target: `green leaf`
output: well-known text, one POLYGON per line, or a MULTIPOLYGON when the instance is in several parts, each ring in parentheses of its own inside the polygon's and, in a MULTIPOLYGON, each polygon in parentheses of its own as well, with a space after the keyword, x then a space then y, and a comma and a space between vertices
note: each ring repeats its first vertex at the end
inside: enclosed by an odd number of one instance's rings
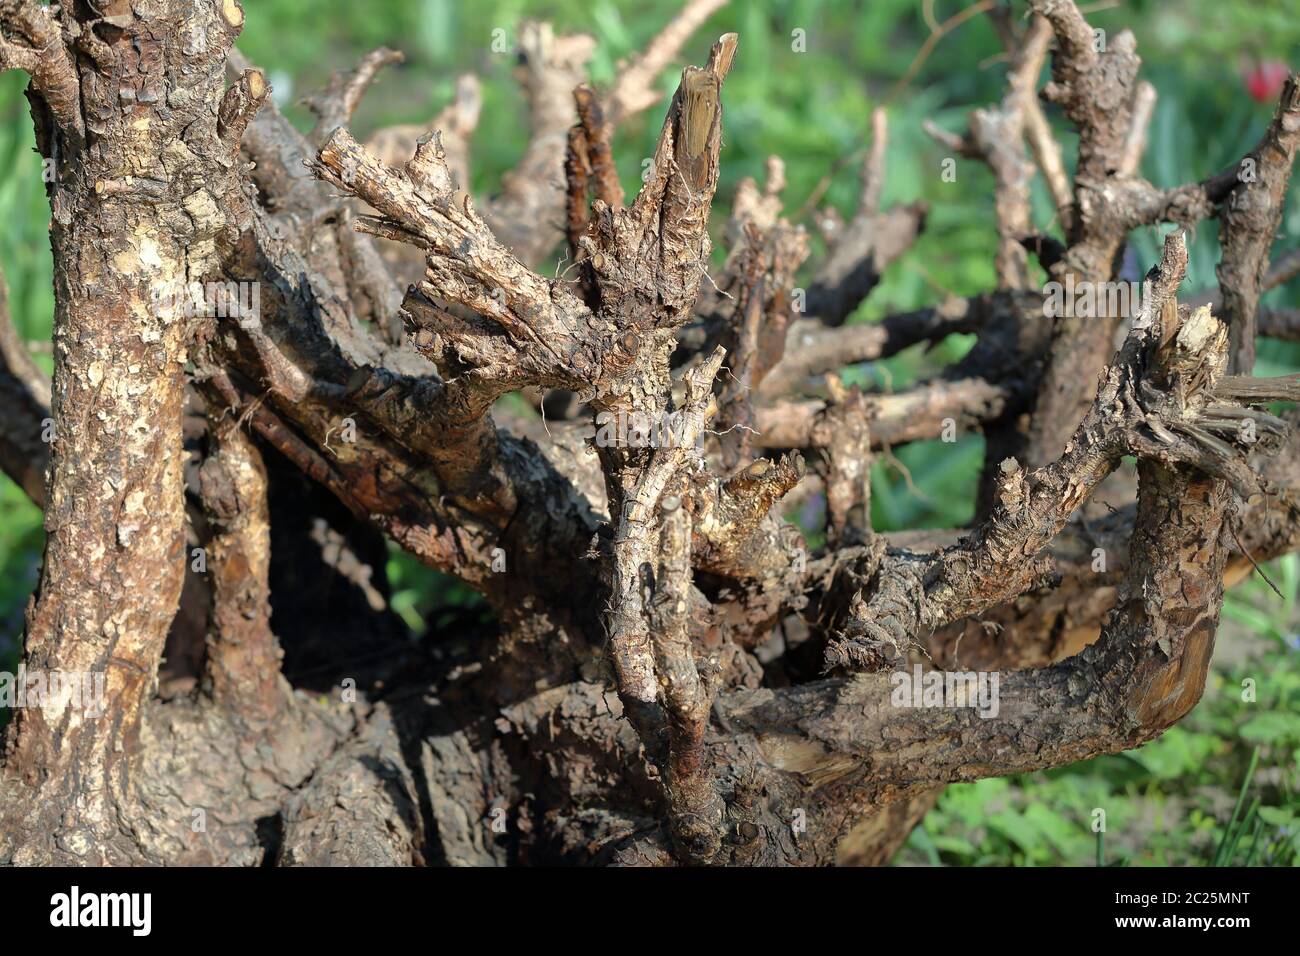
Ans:
POLYGON ((1239 733, 1242 739, 1254 743, 1271 744, 1286 741, 1300 741, 1300 714, 1281 712, 1265 712, 1254 717, 1242 726, 1239 733))
POLYGON ((1280 827, 1290 826, 1296 818, 1294 813, 1283 808, 1262 806, 1258 809, 1258 814, 1266 823, 1280 827))

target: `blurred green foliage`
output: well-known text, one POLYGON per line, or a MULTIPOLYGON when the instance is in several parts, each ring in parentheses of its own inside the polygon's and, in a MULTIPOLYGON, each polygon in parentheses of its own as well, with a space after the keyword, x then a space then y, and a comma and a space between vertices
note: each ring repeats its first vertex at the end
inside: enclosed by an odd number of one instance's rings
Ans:
MULTIPOLYGON (((885 203, 926 199, 931 208, 927 231, 854 316, 860 322, 990 287, 994 244, 991 176, 978 162, 960 160, 956 183, 939 179, 944 151, 921 132, 925 118, 959 130, 972 108, 1000 99, 1005 70, 995 32, 983 17, 974 17, 941 38, 909 83, 897 89, 929 33, 922 0, 734 0, 693 37, 682 62, 702 62, 712 38, 730 29, 740 33, 740 53, 725 89, 723 172, 713 223, 724 221, 736 185, 743 176, 761 176, 766 156, 780 154, 787 166, 786 209, 798 210, 830 173, 824 200, 848 213, 856 202, 858 167, 871 108, 885 102, 891 119, 885 203), (794 30, 804 30, 807 52, 794 52, 794 30)), ((1288 598, 1281 601, 1257 579, 1234 590, 1225 607, 1217 667, 1203 701, 1187 721, 1140 750, 1048 772, 950 787, 898 860, 955 864, 1088 864, 1099 857, 1091 811, 1106 809, 1107 829, 1099 852, 1105 863, 1194 863, 1211 861, 1219 845, 1233 862, 1294 862, 1297 852, 1300 650, 1297 646, 1297 558, 1288 557, 1268 569, 1288 598), (1257 746, 1259 755, 1231 838, 1223 836, 1257 746), (1257 680, 1257 702, 1241 701, 1241 680, 1257 680)), ((590 76, 601 85, 670 18, 678 0, 366 0, 315 0, 252 0, 240 48, 269 72, 277 100, 302 124, 308 120, 297 100, 379 44, 401 49, 408 60, 384 72, 363 103, 355 123, 361 134, 394 122, 428 122, 450 98, 456 75, 473 71, 484 84, 484 111, 473 144, 473 188, 489 194, 523 149, 528 118, 511 76, 513 58, 490 49, 494 29, 510 37, 523 17, 550 20, 560 32, 587 31, 599 40, 590 76)), ((1258 139, 1273 109, 1246 96, 1242 73, 1262 60, 1298 61, 1300 26, 1292 0, 1130 0, 1084 4, 1093 25, 1108 33, 1131 28, 1159 97, 1143 173, 1161 187, 1201 178, 1233 162, 1258 139)), ((0 77, 0 257, 10 283, 15 323, 48 369, 52 296, 46 228, 49 214, 19 73, 0 77)), ((951 445, 918 442, 873 465, 873 520, 880 530, 957 525, 970 520, 983 440, 972 434, 951 445)), ((41 515, 6 478, 0 477, 0 668, 13 669, 24 606, 35 583, 41 544, 41 515)), ((416 632, 450 625, 475 600, 473 593, 394 553, 389 569, 394 605, 416 632)), ((881 389, 899 388, 961 356, 971 340, 956 336, 926 354, 919 349, 849 371, 847 381, 881 389)), ((638 186, 642 158, 651 155, 663 113, 657 108, 625 125, 615 138, 616 161, 629 193, 638 186)), ((1192 240, 1188 290, 1213 285, 1217 250, 1215 223, 1205 223, 1192 240)), ((1279 374, 1300 368, 1297 347, 1265 341, 1256 374, 1279 374)), ((1147 229, 1134 237, 1131 261, 1140 275, 1153 262, 1160 235, 1147 229)), ((1300 226, 1300 190, 1293 190, 1279 245, 1292 245, 1300 226)), ((1034 219, 1043 231, 1056 231, 1046 194, 1035 182, 1034 219)), ((1053 120, 1068 157, 1077 138, 1057 115, 1053 120)), ((932 3, 939 21, 957 14, 965 3, 932 3)), ((1295 303, 1300 282, 1265 299, 1295 303)), ((667 96, 677 81, 671 70, 658 81, 667 96)))

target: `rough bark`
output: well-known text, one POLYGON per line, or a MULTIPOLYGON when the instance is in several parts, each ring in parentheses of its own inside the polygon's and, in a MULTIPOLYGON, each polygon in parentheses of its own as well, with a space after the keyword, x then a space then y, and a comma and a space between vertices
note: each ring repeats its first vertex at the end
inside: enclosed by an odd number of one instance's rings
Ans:
POLYGON ((5 767, 39 794, 25 818, 6 827, 10 834, 40 830, 61 855, 85 861, 124 861, 133 857, 120 829, 119 808, 128 802, 141 751, 141 723, 181 588, 184 554, 181 430, 184 366, 195 327, 176 292, 217 271, 226 209, 243 195, 232 150, 219 136, 213 104, 222 101, 224 56, 242 24, 242 12, 232 3, 134 13, 123 3, 110 22, 93 25, 65 7, 57 24, 48 9, 27 3, 5 5, 18 21, 37 23, 52 37, 81 34, 84 51, 74 55, 61 39, 49 39, 49 63, 33 72, 33 107, 40 147, 58 174, 50 188, 55 279, 53 427, 45 512, 46 543, 41 581, 27 621, 23 660, 32 671, 102 675, 110 712, 99 720, 72 706, 19 711, 5 767))

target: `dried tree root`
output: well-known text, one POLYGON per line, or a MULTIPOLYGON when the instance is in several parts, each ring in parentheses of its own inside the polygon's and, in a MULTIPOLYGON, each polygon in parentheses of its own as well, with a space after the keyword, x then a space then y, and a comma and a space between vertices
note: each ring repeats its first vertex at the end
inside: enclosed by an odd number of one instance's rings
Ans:
POLYGON ((1298 380, 1248 377, 1255 335, 1294 336, 1290 310, 1258 311, 1259 296, 1300 269, 1295 252, 1269 257, 1297 143, 1293 76, 1263 141, 1239 164, 1202 182, 1161 189, 1137 175, 1154 97, 1126 31, 1101 50, 1074 2, 1036 0, 1025 30, 993 11, 1010 57, 1007 94, 950 144, 994 171, 998 289, 863 327, 843 324, 924 226, 920 204, 881 209, 887 122, 877 111, 853 219, 818 218, 829 248, 800 296, 809 237, 782 215, 783 161, 769 158, 765 183, 743 180, 721 235, 728 254, 712 275, 709 218, 723 155, 723 87, 739 42, 728 33, 680 77, 641 191, 628 202, 613 171, 611 144, 619 122, 655 104, 654 80, 721 0, 691 0, 605 92, 584 85, 593 41, 527 23, 517 33, 530 145, 494 200, 470 200, 470 141, 483 100, 469 77, 431 129, 392 129, 363 146, 344 128, 391 51, 377 50, 313 100, 321 122, 304 137, 275 108, 265 76, 230 49, 245 19, 237 0, 139 5, 97 30, 89 7, 0 0, 0 66, 27 70, 39 148, 56 173, 50 188, 55 275, 55 377, 48 387, 0 313, 0 465, 45 509, 48 549, 24 644, 28 670, 103 674, 109 717, 93 721, 75 707, 27 708, 10 727, 0 781, 0 863, 808 864, 885 861, 947 782, 1043 768, 1139 745, 1181 718, 1202 693, 1224 585, 1300 545, 1300 475, 1294 474, 1294 416, 1273 416, 1267 404, 1300 399, 1298 380), (270 508, 264 460, 328 491, 341 513, 485 596, 496 622, 434 637, 434 654, 383 666, 385 701, 344 685, 312 696, 288 686, 270 620, 270 508), (873 451, 983 427, 988 451, 976 525, 957 532, 874 533, 868 515, 873 451), (1221 218, 1220 289, 1177 303, 1187 251, 1173 232, 1138 313, 1046 322, 1029 252, 1053 279, 1108 283, 1129 231, 1154 222, 1192 223, 1221 218), (895 707, 887 672, 916 657, 998 671, 1000 692, 983 710, 895 707), (975 333, 976 347, 933 379, 893 395, 844 390, 837 370, 956 332, 975 333), (189 534, 206 553, 205 599, 183 615, 207 637, 188 691, 154 695, 185 572, 189 534), (257 283, 259 309, 198 316, 161 290, 193 283, 257 283), (1038 66, 1054 42, 1047 95, 1080 131, 1072 183, 1033 94, 1038 66), (1137 458, 1137 500, 1099 523, 1078 517, 1126 455, 1137 458), (497 400, 519 390, 568 392, 566 419, 525 423, 497 400), (814 550, 783 511, 819 490, 827 496, 826 546, 814 550), (1027 194, 1035 163, 1046 179, 1064 234, 1030 222, 1027 194), (566 232, 572 275, 542 267, 566 232), (206 408, 206 429, 182 431, 186 405, 206 408))

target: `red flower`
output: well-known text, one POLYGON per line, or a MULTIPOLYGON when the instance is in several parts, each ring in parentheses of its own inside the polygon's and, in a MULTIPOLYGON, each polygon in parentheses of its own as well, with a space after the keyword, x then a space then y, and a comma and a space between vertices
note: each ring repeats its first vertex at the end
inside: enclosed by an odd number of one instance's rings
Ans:
POLYGON ((1276 101, 1290 73, 1288 65, 1279 61, 1266 61, 1259 64, 1245 75, 1245 85, 1250 96, 1257 102, 1266 103, 1276 101))

